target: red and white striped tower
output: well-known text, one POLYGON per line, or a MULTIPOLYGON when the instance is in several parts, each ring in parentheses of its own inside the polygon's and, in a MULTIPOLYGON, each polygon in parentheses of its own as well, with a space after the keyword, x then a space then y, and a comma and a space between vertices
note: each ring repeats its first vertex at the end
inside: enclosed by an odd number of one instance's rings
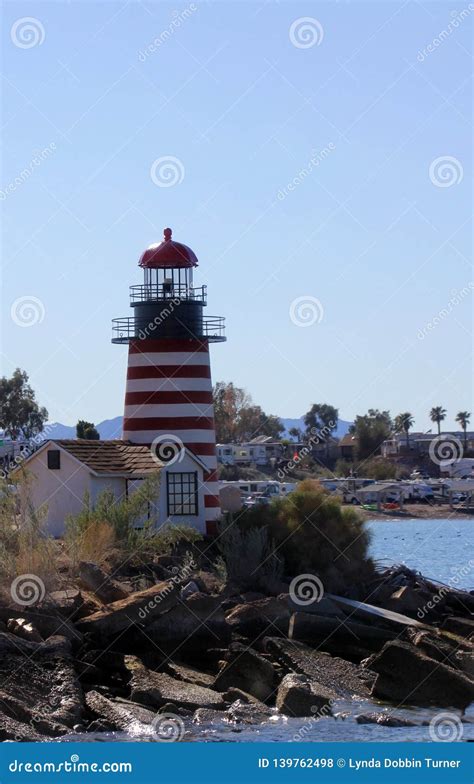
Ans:
POLYGON ((204 494, 206 529, 209 534, 215 533, 215 522, 220 515, 209 343, 225 341, 223 317, 204 316, 206 301, 206 286, 193 287, 193 270, 199 263, 193 251, 185 245, 173 241, 171 229, 164 229, 164 241, 145 250, 138 263, 144 269, 144 284, 130 287, 131 306, 135 309, 133 318, 113 319, 113 343, 129 343, 129 353, 123 429, 123 438, 134 443, 154 445, 158 455, 170 456, 184 445, 206 465, 204 494))

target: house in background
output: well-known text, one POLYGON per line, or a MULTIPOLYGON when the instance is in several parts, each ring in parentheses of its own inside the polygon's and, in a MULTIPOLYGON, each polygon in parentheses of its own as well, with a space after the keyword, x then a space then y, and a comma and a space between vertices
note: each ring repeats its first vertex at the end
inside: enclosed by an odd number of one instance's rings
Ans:
MULTIPOLYGON (((156 473, 160 474, 160 489, 156 505, 150 512, 150 517, 158 517, 157 525, 167 522, 185 524, 205 533, 204 473, 206 465, 188 449, 183 448, 178 458, 166 463, 161 462, 153 455, 149 446, 118 440, 105 441, 69 440, 50 441, 46 442, 22 463, 32 479, 29 490, 30 499, 35 509, 46 509, 46 531, 57 538, 64 534, 66 517, 71 514, 77 514, 83 509, 86 492, 93 507, 103 490, 110 489, 117 500, 125 498, 139 487, 141 481, 156 473)), ((21 469, 17 468, 11 475, 17 475, 21 469)))
POLYGON ((348 433, 339 440, 338 447, 339 454, 340 458, 352 461, 356 460, 355 459, 356 449, 357 443, 357 439, 353 434, 348 433))

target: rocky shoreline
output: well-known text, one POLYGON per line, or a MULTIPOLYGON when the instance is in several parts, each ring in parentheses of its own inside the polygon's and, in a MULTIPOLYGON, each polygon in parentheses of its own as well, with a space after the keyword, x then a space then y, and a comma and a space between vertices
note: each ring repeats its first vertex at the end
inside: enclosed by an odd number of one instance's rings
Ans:
POLYGON ((399 707, 424 706, 455 711, 460 718, 474 699, 474 596, 466 591, 440 586, 401 566, 379 573, 355 598, 297 592, 294 580, 275 585, 271 593, 240 593, 230 585, 220 585, 211 572, 189 569, 181 558, 162 555, 136 573, 110 575, 93 563, 81 563, 77 582, 48 595, 40 605, 28 606, 0 600, 0 740, 45 741, 79 733, 77 739, 87 740, 92 733, 117 731, 158 740, 182 740, 185 721, 198 728, 216 721, 237 727, 262 725, 273 716, 325 718, 333 716, 336 701, 367 701, 367 711, 353 714, 357 722, 385 726, 410 726, 413 722, 396 714, 399 707))

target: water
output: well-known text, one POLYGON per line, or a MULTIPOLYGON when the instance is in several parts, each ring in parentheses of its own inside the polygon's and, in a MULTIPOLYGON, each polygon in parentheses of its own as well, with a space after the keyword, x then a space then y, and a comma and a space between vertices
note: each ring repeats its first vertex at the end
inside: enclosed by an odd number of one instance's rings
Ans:
POLYGON ((369 521, 367 525, 372 534, 370 553, 374 559, 387 565, 402 563, 413 569, 420 571, 425 577, 460 588, 470 590, 474 589, 474 519, 417 519, 405 520, 397 519, 389 520, 385 519, 381 521, 369 521))
MULTIPOLYGON (((265 724, 254 726, 232 725, 222 721, 196 726, 186 719, 183 740, 206 742, 332 742, 336 741, 389 742, 416 742, 433 740, 429 723, 447 711, 434 708, 393 709, 384 704, 369 700, 347 702, 341 700, 333 704, 334 717, 287 718, 276 715, 265 724), (393 717, 404 718, 416 722, 418 726, 393 728, 372 724, 357 724, 354 715, 375 712, 387 712, 393 717)), ((372 534, 370 555, 377 561, 388 565, 403 563, 432 579, 461 588, 472 589, 474 582, 474 520, 385 519, 367 522, 372 534)), ((447 730, 453 740, 474 740, 474 702, 461 723, 459 711, 448 711, 447 730)), ((60 739, 64 741, 156 741, 156 736, 146 730, 143 734, 127 735, 123 733, 101 733, 90 735, 73 735, 60 739)))

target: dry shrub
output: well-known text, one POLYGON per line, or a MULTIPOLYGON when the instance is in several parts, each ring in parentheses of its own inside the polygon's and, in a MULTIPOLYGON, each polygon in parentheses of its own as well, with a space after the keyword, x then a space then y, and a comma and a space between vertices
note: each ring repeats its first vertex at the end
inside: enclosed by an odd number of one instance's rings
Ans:
POLYGON ((70 548, 69 555, 74 565, 81 561, 93 561, 98 564, 101 565, 114 558, 117 552, 115 532, 113 526, 107 521, 93 519, 84 529, 79 532, 77 536, 69 540, 70 548))

